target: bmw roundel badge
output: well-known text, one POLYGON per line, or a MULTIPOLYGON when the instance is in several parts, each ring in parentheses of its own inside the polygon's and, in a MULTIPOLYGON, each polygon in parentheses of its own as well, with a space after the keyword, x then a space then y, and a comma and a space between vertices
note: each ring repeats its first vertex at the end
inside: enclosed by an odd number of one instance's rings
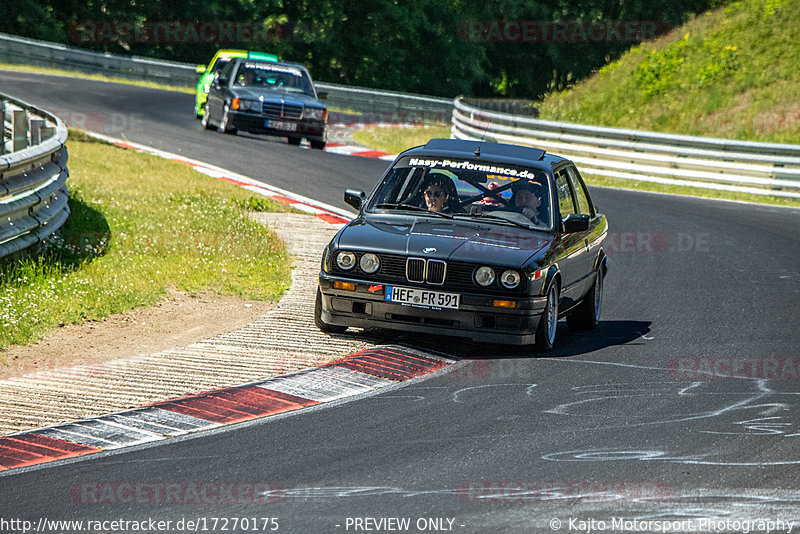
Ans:
POLYGON ((427 247, 427 248, 422 249, 423 253, 429 254, 427 253, 432 253, 436 252, 437 249, 433 247, 427 247))

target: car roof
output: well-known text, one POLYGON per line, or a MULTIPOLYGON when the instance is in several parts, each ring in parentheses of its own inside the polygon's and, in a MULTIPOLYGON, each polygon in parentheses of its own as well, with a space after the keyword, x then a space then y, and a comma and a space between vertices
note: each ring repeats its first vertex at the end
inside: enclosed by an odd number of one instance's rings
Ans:
POLYGON ((400 156, 407 156, 412 155, 418 157, 443 156, 463 158, 473 160, 482 160, 527 166, 544 170, 549 170, 558 163, 570 161, 560 156, 547 154, 545 150, 531 147, 483 141, 448 139, 431 139, 426 145, 413 148, 403 152, 400 156))
POLYGON ((251 57, 245 58, 234 58, 234 61, 244 62, 267 63, 274 66, 275 65, 279 66, 290 67, 300 69, 307 72, 307 70, 305 66, 299 63, 295 63, 276 61, 265 60, 251 57))
POLYGON ((212 59, 212 61, 222 57, 227 58, 249 58, 255 60, 259 60, 277 62, 278 58, 276 55, 263 52, 242 50, 240 49, 219 49, 212 59))

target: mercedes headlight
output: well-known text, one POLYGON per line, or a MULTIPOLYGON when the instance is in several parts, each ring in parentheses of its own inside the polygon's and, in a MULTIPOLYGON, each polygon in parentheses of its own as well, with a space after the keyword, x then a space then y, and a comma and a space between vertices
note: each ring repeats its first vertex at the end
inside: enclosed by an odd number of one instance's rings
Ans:
POLYGON ((324 115, 325 109, 307 107, 304 111, 304 117, 310 119, 320 121, 324 120, 324 115))
POLYGON ((262 107, 262 103, 257 100, 250 100, 240 99, 240 109, 243 111, 260 112, 262 107))
POLYGON ((481 286, 486 287, 490 285, 494 282, 495 278, 495 274, 494 270, 490 267, 486 266, 482 266, 476 270, 475 275, 475 279, 477 283, 481 286))

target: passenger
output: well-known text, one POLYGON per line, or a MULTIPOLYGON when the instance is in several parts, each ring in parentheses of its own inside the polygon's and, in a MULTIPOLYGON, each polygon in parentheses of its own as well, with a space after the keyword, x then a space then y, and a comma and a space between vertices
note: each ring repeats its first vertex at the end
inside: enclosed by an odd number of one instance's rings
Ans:
POLYGON ((458 210, 458 199, 456 190, 452 181, 447 175, 436 172, 429 175, 423 183, 422 191, 427 209, 434 212, 452 212, 458 210))
POLYGON ((244 70, 244 72, 238 76, 237 85, 247 86, 254 85, 255 81, 255 73, 251 70, 244 70))
MULTIPOLYGON (((499 200, 497 196, 487 193, 484 197, 479 203, 480 204, 492 206, 503 206, 503 203, 499 200)), ((496 181, 492 181, 487 185, 487 190, 490 191, 497 189, 500 187, 499 183, 496 181)))
POLYGON ((525 180, 518 180, 512 187, 513 195, 511 201, 511 209, 521 213, 530 219, 536 225, 545 225, 544 221, 540 219, 540 210, 544 194, 542 185, 538 183, 525 180))

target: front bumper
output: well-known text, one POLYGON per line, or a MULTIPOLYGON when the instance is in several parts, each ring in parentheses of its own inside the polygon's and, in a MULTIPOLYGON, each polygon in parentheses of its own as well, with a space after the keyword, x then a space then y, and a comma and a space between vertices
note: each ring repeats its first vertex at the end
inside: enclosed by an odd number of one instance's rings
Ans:
MULTIPOLYGON (((411 306, 385 301, 383 285, 379 290, 377 284, 328 274, 323 271, 318 276, 322 299, 321 320, 327 324, 368 328, 382 328, 423 333, 465 337, 477 342, 484 342, 515 345, 533 344, 540 319, 545 309, 546 297, 526 297, 513 298, 461 292, 461 302, 458 310, 411 306), (516 301, 515 309, 493 307, 494 298, 516 301), (334 289, 332 284, 336 281, 355 283, 355 291, 334 289)), ((445 287, 436 290, 448 291, 445 287)))
POLYGON ((326 123, 322 121, 307 119, 291 120, 293 119, 273 119, 258 113, 236 111, 231 110, 229 119, 232 126, 239 130, 257 133, 287 137, 302 137, 322 141, 326 141, 326 123), (266 120, 288 123, 296 125, 295 130, 287 130, 271 128, 266 127, 266 120))

